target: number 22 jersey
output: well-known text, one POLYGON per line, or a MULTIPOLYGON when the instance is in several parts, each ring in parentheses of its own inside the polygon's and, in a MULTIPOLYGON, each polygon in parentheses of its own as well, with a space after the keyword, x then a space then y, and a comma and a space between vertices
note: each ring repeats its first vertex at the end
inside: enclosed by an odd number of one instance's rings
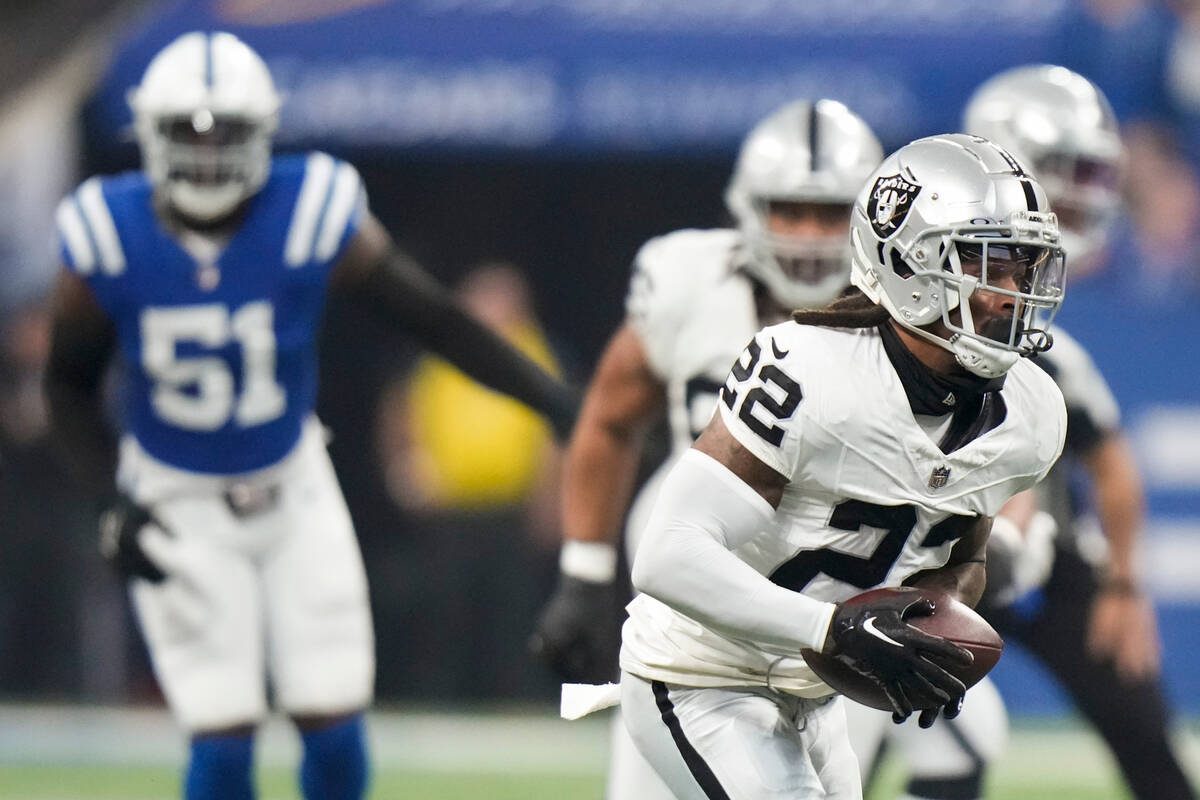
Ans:
MULTIPOLYGON (((944 454, 917 421, 878 331, 830 329, 787 322, 760 330, 732 368, 718 402, 719 414, 732 435, 759 459, 789 480, 771 525, 733 553, 775 584, 833 603, 875 586, 896 586, 915 573, 944 566, 955 543, 979 516, 993 517, 1011 496, 1038 483, 1057 459, 1063 446, 1066 418, 1062 394, 1042 369, 1023 359, 1011 369, 999 394, 1005 416, 996 426, 952 452, 944 454)), ((764 685, 810 697, 830 693, 796 653, 719 634, 647 595, 633 599, 623 633, 622 668, 644 678, 693 686, 764 685)))
POLYGON ((64 264, 86 282, 115 327, 124 366, 122 427, 154 458, 185 471, 225 475, 249 472, 277 463, 293 449, 314 406, 317 380, 316 339, 329 273, 358 228, 366 208, 365 192, 355 168, 321 152, 273 158, 269 179, 249 201, 236 232, 207 258, 184 246, 179 234, 168 230, 155 212, 152 186, 142 172, 88 180, 60 204, 56 219, 64 264))

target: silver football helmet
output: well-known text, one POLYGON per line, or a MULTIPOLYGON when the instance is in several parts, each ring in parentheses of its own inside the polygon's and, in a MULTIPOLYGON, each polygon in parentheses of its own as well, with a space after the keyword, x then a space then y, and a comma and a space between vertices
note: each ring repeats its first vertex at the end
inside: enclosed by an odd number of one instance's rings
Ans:
POLYGON ((129 92, 128 101, 134 116, 135 130, 142 153, 144 169, 157 190, 183 215, 199 221, 219 220, 260 189, 270 173, 271 137, 276 129, 281 101, 265 63, 251 48, 230 33, 191 32, 176 39, 153 58, 139 85, 129 92))
POLYGON ((1075 266, 1086 264, 1105 246, 1109 229, 1120 205, 1125 153, 1113 109, 1099 88, 1085 77, 1062 66, 1034 65, 1010 69, 989 79, 975 91, 964 110, 963 131, 989 139, 1012 153, 1034 173, 1045 189, 1062 227, 1063 246, 1075 266))
POLYGON ((1047 328, 1063 299, 1065 265, 1057 221, 1042 187, 1008 152, 983 138, 962 134, 948 134, 916 140, 889 156, 867 181, 856 200, 851 225, 852 283, 885 309, 898 324, 952 352, 964 369, 988 378, 1004 374, 1019 357, 1047 349, 1052 342, 1047 328), (973 293, 987 291, 1013 298, 1014 316, 976 329, 968 300, 973 293), (949 332, 946 338, 925 328, 940 320, 949 332))
POLYGON ((796 202, 831 206, 830 210, 846 216, 862 182, 884 157, 879 142, 866 123, 839 102, 823 99, 813 102, 802 100, 789 103, 760 121, 745 138, 724 200, 742 232, 749 256, 747 267, 781 304, 791 308, 809 308, 823 305, 835 298, 849 284, 848 253, 845 234, 817 237, 787 236, 773 233, 767 225, 772 202, 796 202))

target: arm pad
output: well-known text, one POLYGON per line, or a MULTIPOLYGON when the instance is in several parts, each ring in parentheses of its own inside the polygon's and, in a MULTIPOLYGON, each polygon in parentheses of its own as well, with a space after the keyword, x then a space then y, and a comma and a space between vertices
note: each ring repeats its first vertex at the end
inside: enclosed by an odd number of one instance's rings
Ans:
POLYGON ((790 649, 823 648, 835 605, 780 587, 730 552, 773 524, 775 511, 769 503, 718 461, 692 448, 674 466, 663 483, 633 564, 634 587, 722 634, 790 649))

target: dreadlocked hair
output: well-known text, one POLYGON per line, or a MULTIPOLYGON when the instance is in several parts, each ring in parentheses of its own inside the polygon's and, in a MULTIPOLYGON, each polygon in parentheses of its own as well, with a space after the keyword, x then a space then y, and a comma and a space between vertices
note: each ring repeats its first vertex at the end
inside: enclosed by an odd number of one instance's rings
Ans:
POLYGON ((799 324, 825 327, 846 328, 873 328, 888 320, 890 316, 887 310, 870 299, 856 287, 851 287, 846 293, 822 308, 792 311, 792 319, 799 324))

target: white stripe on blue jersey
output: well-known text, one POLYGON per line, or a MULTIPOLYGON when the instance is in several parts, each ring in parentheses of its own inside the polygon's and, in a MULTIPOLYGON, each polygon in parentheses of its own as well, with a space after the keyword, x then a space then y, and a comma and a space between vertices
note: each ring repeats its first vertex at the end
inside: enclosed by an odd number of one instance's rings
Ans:
POLYGON ((90 231, 99 254, 99 261, 102 271, 113 276, 121 274, 125 268, 125 257, 112 216, 103 195, 99 177, 93 177, 82 184, 77 194, 84 221, 90 231))
POLYGON ((284 258, 289 267, 299 267, 311 261, 318 224, 329 196, 335 166, 334 159, 325 153, 314 152, 308 158, 303 182, 286 239, 284 258))
POLYGON ((60 202, 56 211, 56 224, 65 244, 70 263, 76 272, 83 275, 91 274, 95 268, 96 257, 86 227, 76 203, 74 195, 69 195, 60 202))
POLYGON ((330 200, 321 225, 316 247, 316 259, 323 262, 331 258, 334 254, 350 219, 362 196, 357 171, 349 164, 344 162, 339 164, 330 200))

